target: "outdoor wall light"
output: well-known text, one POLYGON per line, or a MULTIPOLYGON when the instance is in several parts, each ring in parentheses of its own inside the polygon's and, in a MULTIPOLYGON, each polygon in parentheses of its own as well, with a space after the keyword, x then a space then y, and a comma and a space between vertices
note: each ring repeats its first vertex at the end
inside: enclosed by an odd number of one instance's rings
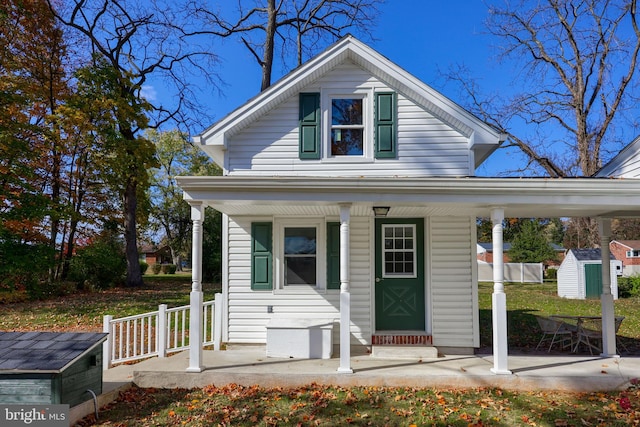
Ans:
POLYGON ((386 206, 375 206, 373 207, 374 215, 377 217, 386 217, 390 209, 390 207, 386 206))

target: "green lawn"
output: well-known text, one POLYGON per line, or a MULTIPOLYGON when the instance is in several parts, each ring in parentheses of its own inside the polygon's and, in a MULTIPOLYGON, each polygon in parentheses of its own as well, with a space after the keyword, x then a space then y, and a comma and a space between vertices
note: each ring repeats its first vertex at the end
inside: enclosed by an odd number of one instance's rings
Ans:
MULTIPOLYGON (((529 350, 535 348, 540 337, 540 332, 534 315, 548 316, 554 314, 577 315, 601 315, 601 309, 600 300, 575 300, 557 297, 556 282, 540 284, 521 284, 511 283, 505 284, 505 291, 507 298, 509 347, 514 349, 529 350)), ((615 300, 615 311, 617 316, 625 316, 618 334, 627 348, 634 353, 640 350, 640 297, 615 300)), ((491 312, 491 296, 493 288, 493 283, 479 283, 479 298, 481 337, 481 347, 491 347, 492 339, 491 312)))
MULTIPOLYGON (((117 318, 157 310, 159 304, 167 304, 170 308, 188 304, 191 285, 191 276, 184 274, 174 275, 149 275, 144 277, 145 285, 139 288, 114 288, 100 292, 86 293, 78 293, 48 300, 9 304, 1 304, 0 330, 18 330, 22 331, 39 330, 70 331, 102 331, 103 316, 109 314, 117 318)), ((203 288, 205 300, 213 299, 215 293, 220 291, 219 285, 203 284, 203 288)))

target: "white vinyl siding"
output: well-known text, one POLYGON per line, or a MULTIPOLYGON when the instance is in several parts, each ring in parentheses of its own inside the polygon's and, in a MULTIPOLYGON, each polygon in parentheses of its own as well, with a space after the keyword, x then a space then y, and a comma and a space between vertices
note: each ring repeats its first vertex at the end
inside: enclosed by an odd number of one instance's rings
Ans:
POLYGON ((621 151, 594 176, 598 177, 629 178, 637 179, 640 178, 640 137, 638 137, 634 140, 621 151))
POLYGON ((579 291, 580 274, 579 269, 578 261, 571 251, 568 251, 557 272, 557 290, 560 297, 570 298, 575 299, 580 298, 579 291))
MULTIPOLYGON (((334 344, 339 343, 339 290, 316 291, 302 290, 279 290, 268 292, 251 290, 250 279, 251 273, 250 244, 251 223, 258 221, 273 221, 272 217, 234 217, 229 219, 228 292, 228 343, 266 343, 266 325, 272 317, 335 319, 334 344), (268 306, 273 306, 273 313, 268 313, 268 306)), ((352 217, 350 225, 351 239, 351 302, 352 318, 351 333, 355 343, 366 344, 370 339, 370 284, 369 223, 369 217, 352 217)))
POLYGON ((474 271, 476 260, 474 242, 470 236, 475 233, 474 218, 462 217, 432 217, 429 222, 430 262, 431 267, 430 276, 431 289, 432 333, 434 346, 455 347, 479 347, 479 330, 477 324, 478 309, 474 271))
MULTIPOLYGON (((362 158, 350 162, 346 159, 300 160, 298 153, 298 114, 299 100, 297 94, 291 97, 250 126, 229 137, 226 166, 228 175, 333 176, 462 176, 474 175, 470 169, 471 157, 467 138, 399 93, 398 98, 398 157, 391 159, 371 159, 365 162, 362 158)), ((345 63, 330 72, 310 86, 302 88, 299 92, 317 92, 326 93, 339 92, 341 88, 352 90, 369 90, 372 97, 374 92, 389 92, 394 90, 352 63, 345 63)), ((323 127, 321 140, 326 143, 326 131, 323 127)), ((367 122, 372 126, 373 116, 367 122)))
POLYGON ((636 179, 640 178, 640 154, 635 155, 624 163, 620 165, 609 173, 609 177, 619 178, 636 179))

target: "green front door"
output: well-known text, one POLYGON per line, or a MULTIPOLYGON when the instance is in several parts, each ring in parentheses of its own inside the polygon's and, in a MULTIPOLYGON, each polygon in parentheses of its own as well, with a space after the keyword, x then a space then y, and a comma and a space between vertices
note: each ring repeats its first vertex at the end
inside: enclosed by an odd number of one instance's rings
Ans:
POLYGON ((376 316, 375 323, 376 331, 425 331, 425 295, 424 272, 424 219, 376 219, 375 229, 375 274, 375 302, 376 316))
POLYGON ((599 298, 602 292, 602 268, 601 264, 584 264, 585 280, 585 294, 586 298, 599 298))

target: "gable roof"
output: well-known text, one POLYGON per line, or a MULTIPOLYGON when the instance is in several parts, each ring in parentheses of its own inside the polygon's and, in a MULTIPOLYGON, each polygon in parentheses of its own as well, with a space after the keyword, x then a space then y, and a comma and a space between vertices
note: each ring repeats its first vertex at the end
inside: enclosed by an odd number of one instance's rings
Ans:
MULTIPOLYGON (((602 256, 601 255, 601 250, 598 248, 592 248, 580 249, 574 248, 569 250, 575 257, 579 261, 601 261, 602 256)), ((615 256, 610 253, 610 260, 616 260, 615 256)))
MULTIPOLYGON (((478 243, 478 245, 483 248, 485 252, 493 252, 493 243, 489 242, 482 242, 478 243)), ((507 242, 503 242, 503 251, 506 252, 510 250, 511 248, 511 243, 507 242)))
POLYGON ((625 177, 625 176, 634 178, 639 176, 638 166, 640 161, 640 135, 625 147, 612 159, 593 175, 596 177, 625 177))
POLYGON ((192 139, 219 165, 223 166, 224 154, 229 138, 323 75, 345 61, 350 60, 421 106, 430 113, 470 139, 470 149, 474 151, 476 168, 506 139, 505 134, 481 120, 398 66, 379 53, 350 35, 347 35, 307 62, 294 70, 256 96, 192 139))
POLYGON ((613 240, 609 243, 611 243, 615 242, 630 249, 640 249, 640 240, 613 240))

